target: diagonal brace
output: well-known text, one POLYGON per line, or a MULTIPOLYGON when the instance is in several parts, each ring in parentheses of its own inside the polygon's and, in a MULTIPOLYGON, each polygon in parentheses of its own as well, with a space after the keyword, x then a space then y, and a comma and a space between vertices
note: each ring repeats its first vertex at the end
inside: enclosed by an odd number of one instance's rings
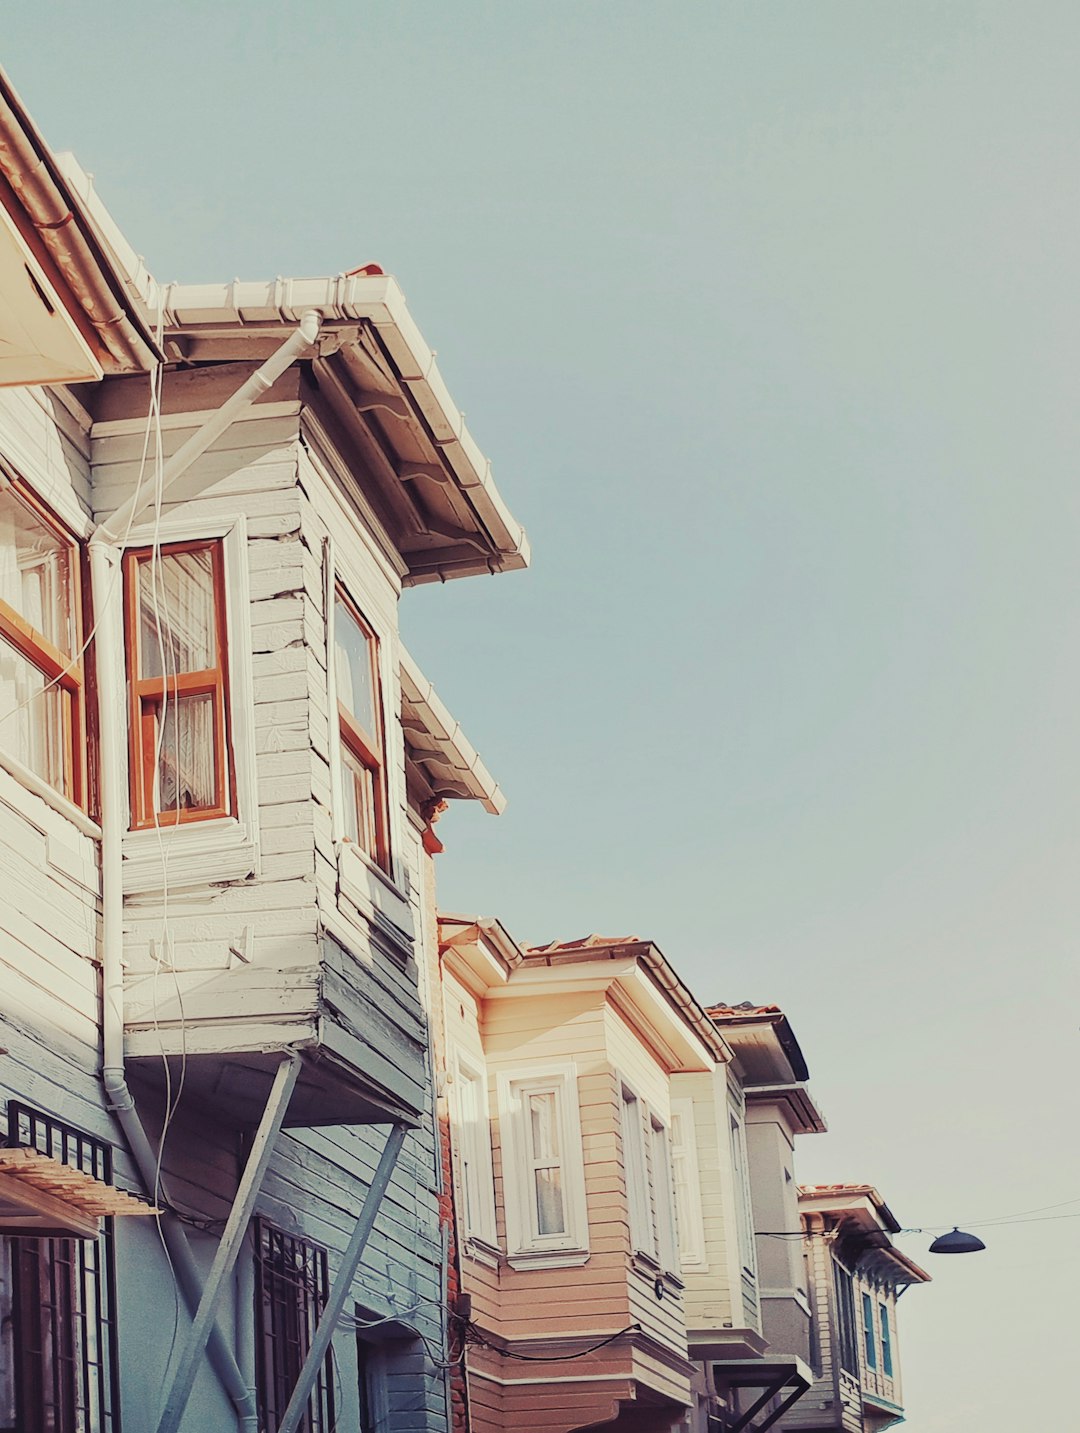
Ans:
POLYGON ((335 1328, 350 1294, 355 1272, 371 1233, 383 1198, 393 1173, 407 1130, 405 1124, 392 1125, 355 1226, 288 1405, 278 1426, 278 1433, 295 1433, 304 1417, 315 1380, 326 1356, 335 1328))
POLYGON ((216 1315, 217 1304, 232 1274, 300 1069, 300 1054, 292 1052, 284 1057, 276 1070, 272 1087, 252 1144, 231 1210, 169 1388, 158 1424, 158 1433, 175 1433, 183 1416, 216 1315))
MULTIPOLYGON (((787 1383, 787 1374, 782 1374, 769 1384, 763 1377, 760 1382, 755 1378, 754 1385, 764 1388, 764 1392, 752 1405, 732 1426, 730 1433, 743 1433, 743 1431, 752 1429, 754 1418, 787 1383)), ((770 1419, 763 1427, 767 1428, 775 1420, 770 1419)))

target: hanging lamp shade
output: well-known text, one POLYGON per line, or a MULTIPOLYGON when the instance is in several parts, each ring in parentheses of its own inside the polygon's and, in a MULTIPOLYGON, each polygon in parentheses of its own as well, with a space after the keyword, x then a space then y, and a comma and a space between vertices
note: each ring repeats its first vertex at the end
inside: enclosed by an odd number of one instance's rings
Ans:
POLYGON ((954 1227, 952 1231, 939 1236, 933 1241, 929 1248, 929 1253, 942 1254, 957 1254, 982 1251, 986 1246, 978 1237, 954 1227))

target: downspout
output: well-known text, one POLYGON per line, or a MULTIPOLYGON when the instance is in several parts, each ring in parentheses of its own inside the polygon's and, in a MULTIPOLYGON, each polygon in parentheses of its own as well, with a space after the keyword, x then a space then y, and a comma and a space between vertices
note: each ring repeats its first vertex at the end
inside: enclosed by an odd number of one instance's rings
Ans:
MULTIPOLYGON (((159 1178, 158 1159, 145 1130, 126 1079, 124 1043, 124 1004, 122 843, 126 820, 119 732, 114 715, 126 711, 123 648, 114 583, 120 582, 120 554, 114 533, 123 533, 140 504, 141 486, 118 512, 96 528, 89 541, 90 576, 95 622, 95 658, 100 703, 107 719, 102 725, 99 766, 102 889, 103 1055, 102 1079, 110 1107, 116 1115, 147 1191, 153 1195, 159 1178)), ((317 336, 322 317, 313 311, 305 314, 299 328, 173 457, 166 469, 166 481, 175 481, 245 407, 249 406, 317 336)), ((237 1411, 241 1433, 257 1433, 258 1419, 254 1390, 240 1369, 229 1341, 215 1322, 209 1336, 207 1353, 237 1411)), ((181 1221, 168 1212, 162 1218, 162 1232, 189 1310, 194 1317, 202 1294, 202 1277, 181 1221)))

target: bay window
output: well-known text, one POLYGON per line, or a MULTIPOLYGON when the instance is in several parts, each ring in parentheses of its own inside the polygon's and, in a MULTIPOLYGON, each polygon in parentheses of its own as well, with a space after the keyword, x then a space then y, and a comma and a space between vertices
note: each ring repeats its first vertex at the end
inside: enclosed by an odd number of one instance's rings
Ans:
POLYGON ((342 835, 385 871, 390 869, 383 730, 377 638, 340 587, 336 597, 334 617, 334 668, 339 716, 341 788, 343 801, 342 835))
POLYGON ((87 753, 85 679, 82 657, 81 576, 80 550, 77 541, 20 481, 0 488, 0 746, 32 774, 85 810, 87 803, 87 753))
POLYGON ((124 559, 124 601, 129 700, 129 766, 132 827, 136 829, 235 815, 235 778, 230 752, 228 669, 223 550, 219 540, 176 543, 126 552, 124 559))

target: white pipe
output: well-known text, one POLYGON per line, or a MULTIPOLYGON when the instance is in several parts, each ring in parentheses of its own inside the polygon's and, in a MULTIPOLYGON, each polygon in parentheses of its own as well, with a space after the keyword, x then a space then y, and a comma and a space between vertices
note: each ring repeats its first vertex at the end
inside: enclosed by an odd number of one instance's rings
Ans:
MULTIPOLYGON (((105 715, 100 739, 99 796, 101 817, 103 1024, 103 1082, 110 1107, 116 1115, 148 1193, 154 1195, 159 1163, 138 1113, 125 1077, 123 948, 122 839, 125 818, 120 753, 123 726, 110 716, 125 711, 122 656, 118 620, 120 604, 114 600, 120 555, 117 550, 99 542, 90 547, 91 586, 96 623, 95 658, 101 709, 105 715)), ((215 1326, 209 1341, 209 1355, 238 1413, 238 1428, 245 1433, 258 1433, 257 1405, 254 1394, 219 1327, 215 1326)), ((201 1294, 202 1278, 181 1222, 168 1212, 162 1217, 162 1232, 189 1310, 194 1316, 201 1294)))
MULTIPOLYGON (((297 329, 165 463, 159 490, 162 494, 169 489, 235 420, 242 411, 250 407, 279 378, 299 355, 316 342, 322 325, 322 315, 314 309, 305 312, 297 329)), ((155 483, 155 475, 148 474, 129 498, 96 528, 89 543, 117 543, 130 524, 151 501, 150 489, 155 483)))

